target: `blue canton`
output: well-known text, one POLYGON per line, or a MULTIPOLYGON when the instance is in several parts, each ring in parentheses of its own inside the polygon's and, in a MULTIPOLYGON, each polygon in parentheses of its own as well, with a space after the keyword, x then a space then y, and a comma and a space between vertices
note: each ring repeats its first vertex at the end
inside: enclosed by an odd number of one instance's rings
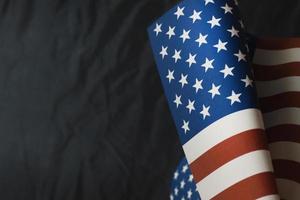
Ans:
POLYGON ((196 185, 195 183, 186 159, 184 157, 180 163, 177 168, 173 176, 172 185, 171 184, 170 200, 177 200, 175 199, 182 200, 200 200, 200 196, 196 190, 196 185))
POLYGON ((255 90, 252 79, 253 75, 249 66, 249 50, 243 25, 239 17, 238 9, 235 1, 231 0, 185 0, 169 11, 155 22, 148 28, 148 32, 155 59, 165 92, 182 144, 184 144, 195 135, 215 121, 231 113, 244 109, 257 107, 255 90))

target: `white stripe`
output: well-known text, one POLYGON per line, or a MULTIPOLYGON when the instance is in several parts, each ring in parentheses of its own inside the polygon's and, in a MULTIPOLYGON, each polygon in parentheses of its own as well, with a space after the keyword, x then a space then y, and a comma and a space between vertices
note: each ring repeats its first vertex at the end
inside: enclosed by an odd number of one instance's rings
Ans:
POLYGON ((273 171, 272 164, 271 165, 270 155, 269 151, 265 150, 257 150, 259 151, 254 151, 243 155, 227 163, 219 168, 197 183, 197 189, 200 194, 202 199, 210 199, 231 186, 251 176, 261 173, 266 172, 273 171))
POLYGON ((258 200, 280 200, 280 199, 279 195, 267 195, 269 196, 265 196, 257 199, 258 200))
POLYGON ((300 194, 300 184, 296 182, 290 180, 284 179, 276 179, 276 181, 278 188, 280 197, 287 200, 299 200, 300 194))
POLYGON ((211 148, 223 141, 235 135, 248 130, 255 129, 264 129, 263 125, 261 112, 257 109, 248 109, 239 111, 226 116, 222 118, 211 124, 207 127, 198 133, 191 139, 186 143, 182 146, 186 155, 188 162, 190 163, 192 162, 211 148))
POLYGON ((256 49, 253 60, 253 63, 263 65, 277 65, 292 62, 299 62, 300 60, 300 48, 289 48, 291 49, 277 50, 272 50, 256 49))
POLYGON ((260 97, 265 97, 274 95, 286 92, 299 92, 300 90, 300 77, 296 76, 292 77, 288 77, 282 78, 276 80, 268 81, 256 81, 257 90, 259 98, 260 97))
POLYGON ((300 163, 300 143, 290 142, 277 142, 269 144, 269 147, 271 154, 272 159, 282 159, 294 161, 300 163))
POLYGON ((265 127, 268 128, 279 125, 287 124, 291 124, 300 125, 300 108, 296 108, 292 107, 290 108, 286 108, 278 109, 278 110, 267 113, 266 112, 263 116, 265 124, 265 127))

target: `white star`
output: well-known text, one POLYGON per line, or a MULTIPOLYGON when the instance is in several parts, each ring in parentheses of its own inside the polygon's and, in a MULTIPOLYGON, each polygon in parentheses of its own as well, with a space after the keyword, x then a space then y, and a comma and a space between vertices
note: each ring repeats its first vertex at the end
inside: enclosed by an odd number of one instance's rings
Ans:
POLYGON ((213 28, 215 26, 221 26, 219 22, 221 19, 222 18, 216 18, 213 16, 212 15, 212 19, 206 22, 210 24, 211 24, 211 28, 213 28))
POLYGON ((180 84, 181 82, 182 89, 186 83, 187 84, 188 84, 187 80, 187 76, 189 75, 185 75, 185 77, 182 73, 181 76, 181 78, 179 82, 180 84))
POLYGON ((234 54, 237 58, 238 56, 238 62, 240 62, 242 60, 246 61, 246 54, 243 54, 239 49, 239 52, 235 54, 234 54))
MULTIPOLYGON (((185 173, 188 169, 188 165, 184 165, 182 169, 182 173, 185 173)), ((187 123, 189 123, 188 121, 187 123)))
POLYGON ((185 185, 185 181, 183 179, 180 183, 180 188, 183 189, 185 185))
POLYGON ((195 108, 194 105, 195 101, 192 101, 188 100, 188 105, 185 107, 189 110, 189 114, 191 114, 192 111, 196 109, 195 108))
POLYGON ((238 30, 234 28, 234 26, 231 27, 233 28, 226 30, 231 33, 231 37, 237 36, 238 37, 239 37, 239 33, 238 35, 239 31, 238 30))
POLYGON ((181 7, 177 7, 177 11, 173 14, 177 16, 177 20, 181 17, 179 16, 184 16, 184 12, 183 12, 185 8, 186 7, 179 8, 181 7))
POLYGON ((241 95, 241 93, 236 94, 232 89, 232 93, 230 97, 229 95, 227 98, 228 99, 231 101, 231 105, 233 105, 233 103, 238 102, 240 103, 241 102, 239 98, 241 95))
POLYGON ((236 0, 234 0, 236 6, 238 6, 238 1, 236 0))
POLYGON ((192 64, 196 64, 196 60, 195 59, 197 55, 198 54, 191 55, 193 54, 189 53, 189 58, 185 61, 190 64, 189 65, 190 68, 192 64))
POLYGON ((184 129, 185 134, 188 132, 186 131, 190 131, 189 126, 189 121, 185 122, 187 121, 183 120, 183 124, 181 128, 184 129))
POLYGON ((154 32, 156 33, 156 37, 160 32, 162 32, 161 28, 162 24, 160 24, 156 23, 156 29, 155 27, 154 32))
POLYGON ((188 181, 191 182, 193 181, 193 175, 191 174, 190 173, 188 181))
POLYGON ((177 179, 179 175, 178 171, 177 170, 174 174, 173 179, 177 180, 175 179, 177 179))
POLYGON ((166 36, 167 34, 170 40, 172 36, 175 36, 175 31, 174 33, 175 29, 175 25, 174 27, 170 27, 169 25, 168 29, 169 29, 167 33, 166 32, 166 36))
POLYGON ((176 105, 177 109, 179 105, 182 105, 181 99, 181 95, 179 96, 178 97, 176 93, 175 97, 176 96, 174 101, 173 101, 176 105))
POLYGON ((203 89, 202 84, 203 80, 201 80, 199 81, 196 77, 195 84, 192 86, 195 88, 196 92, 197 93, 199 89, 203 89))
POLYGON ((184 43, 187 39, 191 39, 190 38, 189 34, 191 30, 185 31, 187 30, 183 29, 183 32, 181 36, 179 37, 182 38, 183 42, 184 43))
POLYGON ((205 63, 204 62, 201 66, 205 68, 205 72, 207 72, 208 69, 213 69, 214 68, 212 64, 213 64, 214 60, 215 59, 209 60, 207 57, 205 63))
POLYGON ((203 116, 203 120, 208 116, 210 116, 209 110, 210 108, 210 106, 206 107, 204 104, 202 107, 202 111, 199 113, 203 116))
POLYGON ((193 16, 192 14, 189 18, 191 18, 193 21, 193 23, 197 21, 195 20, 201 20, 201 16, 199 15, 203 12, 201 11, 197 12, 195 9, 193 12, 193 16))
POLYGON ((210 93, 211 93, 212 97, 212 100, 215 96, 216 95, 220 95, 219 88, 220 90, 221 85, 217 86, 213 85, 215 84, 213 82, 211 90, 207 91, 210 93))
POLYGON ((162 50, 161 48, 160 54, 162 57, 163 60, 164 58, 164 57, 168 55, 167 51, 168 47, 166 47, 162 46, 162 50))
POLYGON ((209 3, 214 3, 214 0, 205 0, 205 5, 207 5, 209 3))
POLYGON ((221 50, 225 50, 226 51, 227 50, 226 46, 227 42, 222 42, 219 38, 218 43, 219 44, 215 44, 214 47, 217 48, 217 49, 218 54, 221 50))
POLYGON ((181 50, 178 51, 175 49, 174 55, 171 57, 175 59, 175 63, 177 63, 178 60, 181 59, 181 55, 180 57, 181 50))
POLYGON ((206 39, 208 35, 207 34, 205 35, 201 35, 203 34, 199 33, 199 38, 196 40, 195 41, 199 43, 199 47, 203 44, 207 44, 207 40, 206 39))
POLYGON ((251 86, 252 88, 253 84, 253 80, 248 77, 248 76, 247 74, 245 79, 241 79, 241 81, 245 83, 245 87, 251 86))
POLYGON ((233 67, 230 68, 227 64, 225 64, 225 68, 223 70, 219 71, 224 74, 224 78, 225 78, 229 75, 233 76, 232 70, 235 68, 233 67))
POLYGON ((170 196, 170 200, 174 200, 174 197, 171 193, 170 196))
POLYGON ((193 193, 192 192, 191 190, 192 189, 188 190, 187 194, 187 198, 190 199, 191 199, 193 193))
POLYGON ((177 196, 179 191, 177 187, 174 189, 174 193, 176 197, 177 196))
POLYGON ((225 14, 228 13, 234 14, 232 12, 232 10, 233 8, 229 6, 228 5, 226 2, 225 6, 224 6, 220 8, 224 9, 225 14))
POLYGON ((172 71, 171 72, 168 68, 168 75, 166 77, 169 81, 170 84, 171 82, 171 81, 175 79, 174 76, 174 70, 172 71))

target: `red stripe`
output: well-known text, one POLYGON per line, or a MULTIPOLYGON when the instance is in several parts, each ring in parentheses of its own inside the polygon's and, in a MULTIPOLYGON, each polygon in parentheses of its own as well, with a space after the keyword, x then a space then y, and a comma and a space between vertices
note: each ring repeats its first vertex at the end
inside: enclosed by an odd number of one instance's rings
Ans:
POLYGON ((281 108, 288 107, 300 107, 300 92, 286 92, 284 93, 283 93, 267 97, 261 98, 259 100, 262 112, 264 113, 266 112, 270 112, 281 108))
POLYGON ((211 199, 216 200, 229 200, 234 199, 251 200, 259 198, 265 196, 275 194, 277 194, 275 179, 273 173, 269 172, 265 172, 267 173, 262 173, 255 175, 243 180, 236 184, 228 188, 213 198, 211 199))
POLYGON ((281 78, 291 76, 300 76, 300 62, 293 62, 291 63, 287 63, 285 64, 268 66, 253 64, 253 67, 255 80, 262 81, 267 81, 281 78))
POLYGON ((279 178, 288 179, 296 182, 300 184, 300 163, 294 161, 277 159, 275 160, 273 160, 274 172, 276 177, 279 178))
POLYGON ((300 126, 298 125, 288 124, 284 124, 286 125, 282 125, 276 126, 266 129, 266 133, 269 144, 270 143, 282 141, 287 141, 300 143, 300 126))
POLYGON ((207 152, 199 157, 190 165, 192 173, 193 173, 196 183, 203 179, 209 174, 229 161, 242 155, 256 150, 267 149, 266 140, 265 135, 263 130, 259 129, 254 129, 256 130, 251 130, 243 132, 225 140, 207 151, 207 152))
POLYGON ((295 48, 300 47, 300 38, 295 38, 291 37, 285 38, 277 38, 273 37, 275 38, 261 38, 257 39, 256 44, 256 48, 272 50, 279 50, 291 48, 295 48))

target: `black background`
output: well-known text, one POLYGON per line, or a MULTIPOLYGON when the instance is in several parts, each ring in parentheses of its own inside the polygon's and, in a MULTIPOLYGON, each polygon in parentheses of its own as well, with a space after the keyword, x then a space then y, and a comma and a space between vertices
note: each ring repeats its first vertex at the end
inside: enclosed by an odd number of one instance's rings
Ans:
MULTIPOLYGON (((147 200, 168 199, 170 179, 178 162, 183 155, 161 86, 147 38, 146 27, 179 1, 165 0, 30 0, 1 0, 0 5, 0 200, 94 200, 98 199, 147 200)), ((300 32, 300 3, 296 0, 275 1, 271 0, 242 0, 239 5, 248 31, 258 36, 297 36, 300 32)))

